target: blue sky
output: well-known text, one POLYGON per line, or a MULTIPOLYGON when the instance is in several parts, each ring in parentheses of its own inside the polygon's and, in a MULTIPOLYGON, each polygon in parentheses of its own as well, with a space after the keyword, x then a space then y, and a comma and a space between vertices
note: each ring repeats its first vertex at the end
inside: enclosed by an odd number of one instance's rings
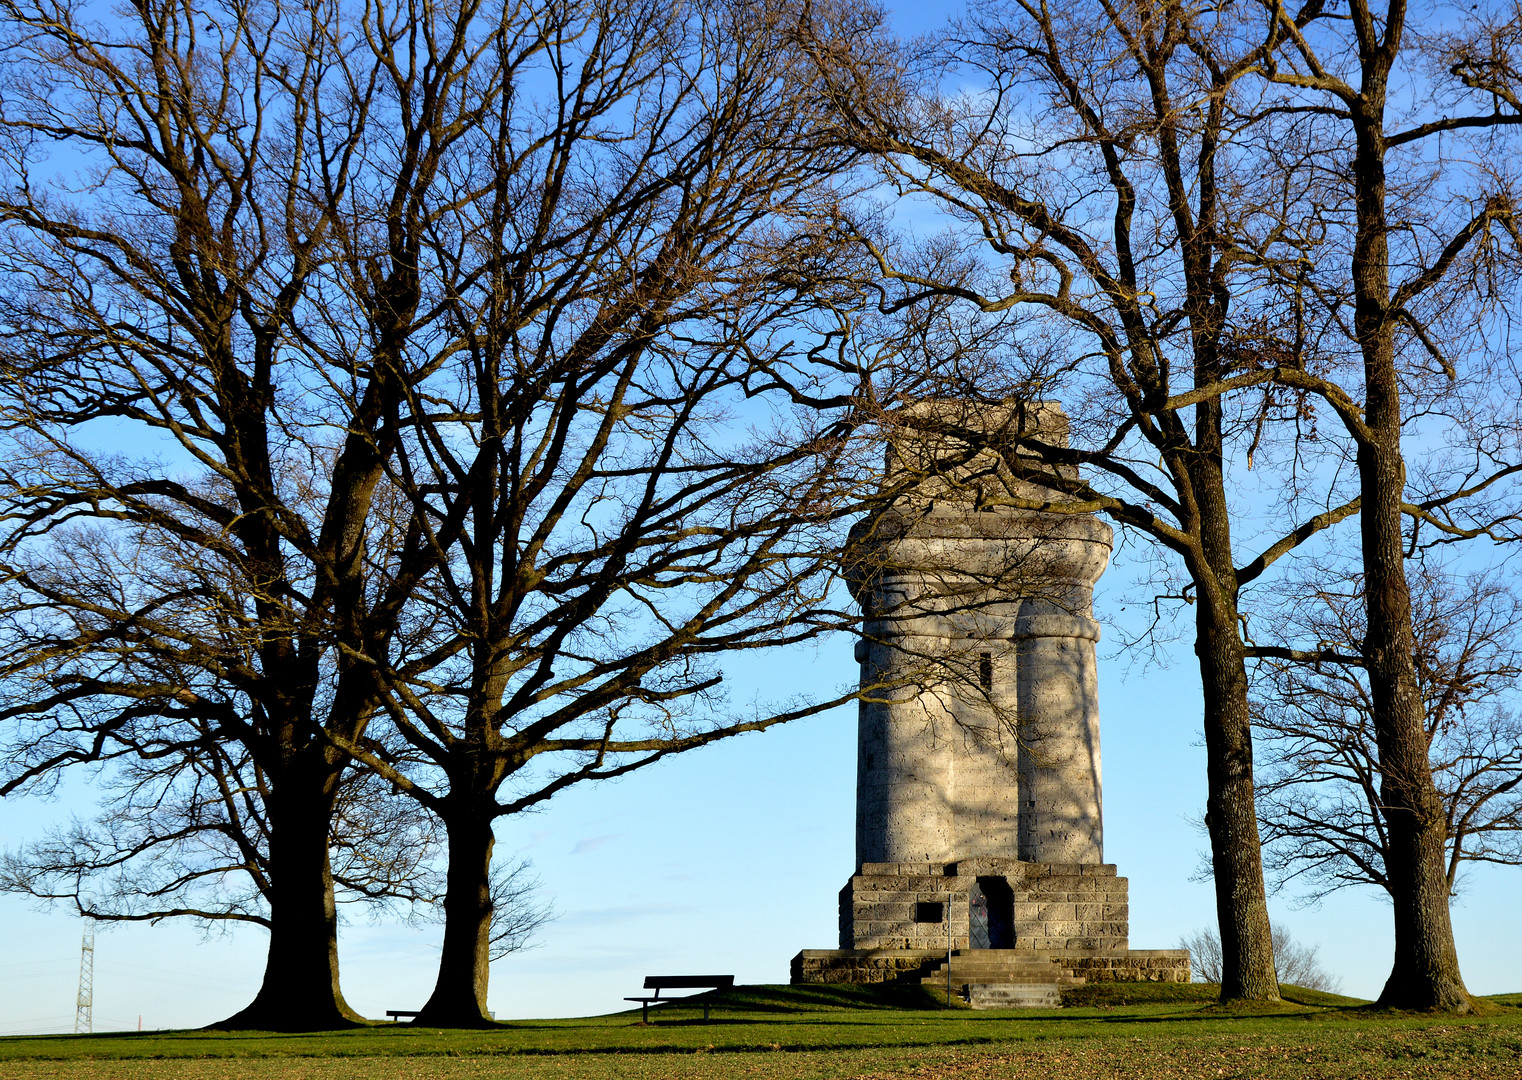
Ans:
MULTIPOLYGON (((541 933, 538 947, 494 964, 489 1004, 501 1018, 595 1014, 621 1008, 647 973, 732 973, 742 982, 784 982, 794 952, 836 945, 836 894, 852 871, 856 713, 850 708, 706 749, 612 783, 570 790, 540 812, 503 824, 499 853, 529 856, 561 916, 541 933)), ((1115 651, 1109 626, 1100 671, 1107 860, 1130 880, 1132 947, 1168 947, 1214 920, 1212 888, 1192 880, 1205 841, 1195 827, 1205 797, 1198 683, 1188 642, 1174 645, 1172 667, 1149 666, 1115 651)), ((264 935, 253 929, 205 939, 189 925, 105 929, 96 938, 95 1029, 198 1026, 228 1015, 251 999, 262 972, 264 935)), ((81 923, 67 914, 39 912, 14 898, 0 898, 7 948, 0 966, 0 1034, 72 1029, 81 923)), ((369 1016, 419 1007, 433 984, 439 929, 370 923, 360 916, 342 927, 340 945, 344 987, 351 1004, 369 1016)), ((1272 914, 1300 940, 1319 946, 1322 962, 1356 996, 1374 997, 1387 973, 1391 954, 1390 910, 1371 890, 1347 891, 1310 910, 1295 907, 1293 892, 1273 894, 1272 914)), ((1473 868, 1453 912, 1461 962, 1471 991, 1492 993, 1522 990, 1522 928, 1513 917, 1522 869, 1473 868)), ((747 675, 773 690, 825 691, 856 678, 850 640, 843 637, 771 660, 747 675)), ((0 801, 0 847, 12 847, 86 803, 77 788, 57 801, 0 801)), ((1118 616, 1116 597, 1134 578, 1123 561, 1099 583, 1101 618, 1118 616)), ((897 22, 907 33, 926 29, 948 9, 900 7, 897 22)))
MULTIPOLYGON (((595 1014, 621 1008, 647 973, 733 973, 741 982, 784 982, 790 957, 801 948, 830 948, 836 944, 836 894, 853 869, 854 710, 841 711, 700 751, 612 783, 572 790, 537 813, 505 824, 499 851, 530 856, 562 916, 541 934, 539 947, 494 964, 490 1005, 501 1018, 595 1014)), ((1131 882, 1131 946, 1167 947, 1213 920, 1211 887, 1190 881, 1205 842, 1194 826, 1205 797, 1198 688, 1188 647, 1176 648, 1174 667, 1143 666, 1101 643, 1101 684, 1106 855, 1131 882)), ((252 929, 204 940, 189 926, 104 929, 96 944, 95 1023, 102 1030, 200 1025, 229 1014, 251 998, 261 973, 263 934, 252 929)), ((38 913, 15 899, 0 899, 8 946, 0 971, 0 1033, 70 1029, 82 927, 68 915, 38 913)), ((369 1016, 420 1006, 432 985, 439 930, 360 920, 346 923, 340 936, 344 988, 352 1005, 369 1016)), ((1274 895, 1272 914, 1300 940, 1319 946, 1324 965, 1343 978, 1345 991, 1372 998, 1386 976, 1391 953, 1389 909, 1368 890, 1335 896, 1318 909, 1297 910, 1291 894, 1274 895)), ((1475 993, 1515 992, 1522 960, 1522 930, 1511 917, 1522 869, 1475 870, 1453 912, 1465 977, 1475 993)), ((755 673, 771 682, 823 690, 855 676, 850 640, 839 638, 816 649, 796 650, 755 673)), ((54 803, 0 803, 0 845, 11 846, 68 809, 70 799, 54 803)), ((1130 578, 1123 562, 1100 582, 1100 610, 1130 578)))

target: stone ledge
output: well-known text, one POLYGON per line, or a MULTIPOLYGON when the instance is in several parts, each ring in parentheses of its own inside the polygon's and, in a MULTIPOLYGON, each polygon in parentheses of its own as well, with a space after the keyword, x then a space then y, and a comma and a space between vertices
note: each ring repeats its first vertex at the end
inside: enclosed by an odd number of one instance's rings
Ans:
MULTIPOLYGON (((1189 982, 1189 951, 1177 949, 1147 950, 1104 950, 1078 940, 1066 947, 1027 951, 1015 950, 1026 963, 1044 961, 1088 982, 1189 982)), ((792 984, 870 984, 890 982, 915 982, 922 970, 945 959, 945 950, 881 949, 843 949, 835 950, 801 950, 789 965, 792 984)), ((1002 950, 987 950, 992 954, 1012 955, 1002 950)), ((957 956, 967 960, 970 952, 963 950, 957 956)), ((973 958, 983 950, 971 950, 973 958)))
POLYGON ((1090 982, 1159 982, 1186 983, 1190 981, 1190 964, 1187 950, 1135 950, 1122 955, 1111 957, 1075 957, 1065 961, 1063 966, 1090 982))
POLYGON ((857 876, 875 877, 894 876, 918 876, 935 877, 946 876, 942 869, 945 864, 928 862, 899 863, 863 863, 857 876))
POLYGON ((802 950, 790 962, 790 983, 795 984, 872 984, 901 981, 913 982, 922 970, 945 956, 944 951, 883 949, 879 950, 848 949, 844 950, 802 950))
POLYGON ((882 949, 804 949, 795 957, 813 960, 822 959, 872 959, 935 958, 944 956, 944 950, 904 950, 882 949))

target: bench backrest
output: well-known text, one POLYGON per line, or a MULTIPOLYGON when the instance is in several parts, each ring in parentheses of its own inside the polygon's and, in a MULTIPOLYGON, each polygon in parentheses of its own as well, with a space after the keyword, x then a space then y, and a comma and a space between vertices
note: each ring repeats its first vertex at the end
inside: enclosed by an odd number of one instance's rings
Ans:
POLYGON ((734 987, 734 975, 718 976, 705 976, 683 975, 681 976, 647 976, 644 981, 644 989, 682 989, 705 988, 725 989, 734 987))

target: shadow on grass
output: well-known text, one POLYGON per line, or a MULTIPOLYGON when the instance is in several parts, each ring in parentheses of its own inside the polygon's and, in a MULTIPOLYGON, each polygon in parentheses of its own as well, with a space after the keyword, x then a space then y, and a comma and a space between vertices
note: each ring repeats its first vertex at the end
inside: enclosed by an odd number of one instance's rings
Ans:
MULTIPOLYGON (((744 986, 724 991, 713 991, 678 1000, 702 1005, 705 1001, 717 1007, 726 1006, 760 1012, 809 1012, 871 1009, 895 1011, 946 1010, 945 995, 915 984, 842 985, 812 984, 791 986, 769 985, 744 986)), ((959 1001, 952 1009, 963 1007, 959 1001)))
MULTIPOLYGON (((1192 1040, 1211 1029, 1269 1036, 1326 1025, 1330 1031, 1405 1027, 1408 1019, 1423 1028, 1435 1020, 1430 1014, 1395 1013, 1348 999, 1286 990, 1287 1001, 1274 1005, 1218 1005, 1210 988, 1159 984, 1138 994, 1135 984, 1110 991, 1113 1001, 1122 995, 1149 996, 1155 1000, 1125 1004, 1095 1004, 1061 1009, 951 1010, 921 987, 749 986, 678 999, 650 1014, 655 1023, 640 1025, 638 1008, 606 1016, 502 1022, 493 1029, 441 1029, 391 1023, 324 1033, 229 1032, 197 1030, 19 1037, 36 1048, 0 1056, 63 1060, 74 1057, 110 1059, 113 1039, 121 1058, 304 1058, 482 1056, 564 1057, 709 1053, 821 1053, 897 1050, 913 1053, 932 1048, 973 1048, 1050 1039, 1101 1037, 1192 1040), (714 1010, 710 1021, 700 1019, 705 999, 714 1010)), ((1509 1028, 1515 1024, 1522 995, 1500 995, 1485 1004, 1509 1028)))

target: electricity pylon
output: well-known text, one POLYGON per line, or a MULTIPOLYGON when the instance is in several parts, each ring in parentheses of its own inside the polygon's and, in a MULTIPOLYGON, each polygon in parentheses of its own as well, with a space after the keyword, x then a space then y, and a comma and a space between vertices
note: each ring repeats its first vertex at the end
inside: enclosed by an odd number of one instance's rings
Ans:
POLYGON ((87 919, 83 933, 79 984, 76 1002, 75 1033, 93 1033, 93 961, 95 934, 94 922, 87 919))

